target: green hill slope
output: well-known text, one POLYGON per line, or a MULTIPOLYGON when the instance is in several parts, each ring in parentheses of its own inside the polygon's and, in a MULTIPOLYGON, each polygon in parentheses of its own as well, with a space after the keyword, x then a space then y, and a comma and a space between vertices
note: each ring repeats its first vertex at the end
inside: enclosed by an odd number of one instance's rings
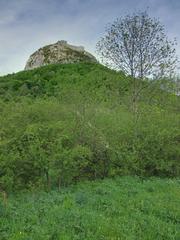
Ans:
POLYGON ((102 65, 96 64, 80 63, 82 64, 77 64, 51 65, 33 70, 29 71, 25 71, 3 77, 0 78, 0 95, 2 99, 8 100, 12 100, 12 98, 16 98, 24 96, 35 98, 49 97, 52 96, 58 98, 67 100, 68 96, 72 99, 73 95, 76 97, 84 96, 82 97, 93 99, 105 101, 111 100, 108 98, 117 95, 124 95, 127 90, 128 92, 130 82, 130 78, 125 77, 123 73, 119 74, 106 68, 102 65))
POLYGON ((9 190, 35 186, 45 186, 49 187, 66 185, 80 180, 102 178, 109 176, 133 174, 132 175, 150 176, 154 175, 163 176, 179 176, 180 167, 179 160, 179 100, 177 96, 162 90, 153 83, 142 82, 145 86, 139 101, 139 112, 138 121, 135 122, 132 110, 132 102, 133 80, 122 73, 118 73, 98 64, 79 64, 51 65, 30 71, 25 71, 10 75, 0 77, 0 187, 9 190))

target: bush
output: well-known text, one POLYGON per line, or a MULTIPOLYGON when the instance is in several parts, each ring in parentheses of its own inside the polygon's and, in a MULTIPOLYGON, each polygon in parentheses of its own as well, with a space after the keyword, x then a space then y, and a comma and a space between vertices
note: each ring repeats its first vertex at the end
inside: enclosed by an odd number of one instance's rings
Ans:
POLYGON ((0 188, 9 191, 26 188, 39 187, 49 188, 71 184, 80 180, 102 178, 119 175, 162 176, 170 176, 175 177, 180 175, 179 150, 179 128, 178 97, 160 91, 154 96, 152 104, 147 104, 148 95, 139 104, 139 117, 136 123, 131 111, 129 86, 131 80, 123 74, 119 74, 99 65, 80 64, 63 66, 56 65, 8 76, 0 80, 0 86, 7 91, 1 91, 0 110, 0 188), (34 89, 34 85, 38 85, 38 89, 34 89))

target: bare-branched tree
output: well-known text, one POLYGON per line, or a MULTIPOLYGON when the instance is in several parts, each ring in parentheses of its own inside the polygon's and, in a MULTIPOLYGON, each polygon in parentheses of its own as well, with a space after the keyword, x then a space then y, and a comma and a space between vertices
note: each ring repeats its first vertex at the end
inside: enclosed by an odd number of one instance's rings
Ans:
POLYGON ((138 103, 144 89, 151 85, 144 79, 155 78, 159 80, 157 82, 165 77, 172 77, 176 69, 177 61, 175 46, 176 46, 176 41, 171 41, 166 37, 164 26, 156 19, 150 17, 146 11, 132 14, 116 20, 112 24, 107 27, 105 36, 101 38, 97 45, 97 51, 100 56, 103 63, 112 68, 123 71, 127 74, 133 76, 132 95, 132 101, 131 105, 136 121, 139 115, 139 110, 138 103))
POLYGON ((123 18, 116 19, 112 24, 107 27, 105 36, 97 43, 97 50, 103 62, 107 65, 118 70, 121 70, 133 77, 140 78, 151 77, 156 76, 160 77, 165 76, 172 74, 175 69, 177 60, 176 55, 175 49, 176 41, 169 41, 165 33, 164 27, 157 19, 153 19, 149 16, 147 12, 140 12, 132 15, 128 15, 123 18))

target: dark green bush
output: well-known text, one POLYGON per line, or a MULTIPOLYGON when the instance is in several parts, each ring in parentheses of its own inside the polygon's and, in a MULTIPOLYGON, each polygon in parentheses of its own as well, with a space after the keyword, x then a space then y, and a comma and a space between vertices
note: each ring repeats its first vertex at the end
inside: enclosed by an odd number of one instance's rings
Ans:
MULTIPOLYGON (((74 64, 70 65, 53 65, 31 71, 24 72, 0 78, 1 95, 0 106, 0 188, 8 191, 34 187, 43 187, 48 188, 67 185, 85 179, 92 179, 118 175, 163 176, 180 176, 180 154, 179 114, 177 110, 179 105, 178 97, 161 91, 157 92, 153 99, 153 103, 147 104, 148 96, 144 97, 139 104, 140 111, 138 120, 135 124, 130 102, 131 87, 131 79, 122 74, 117 73, 99 65, 93 64, 74 64)), ((146 95, 150 94, 147 90, 146 95)))

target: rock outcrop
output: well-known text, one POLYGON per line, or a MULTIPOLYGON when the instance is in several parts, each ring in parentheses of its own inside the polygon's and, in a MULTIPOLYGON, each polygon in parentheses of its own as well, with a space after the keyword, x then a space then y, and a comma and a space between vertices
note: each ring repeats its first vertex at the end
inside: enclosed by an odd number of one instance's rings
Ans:
POLYGON ((97 62, 96 58, 91 54, 89 52, 85 51, 84 47, 80 46, 74 46, 67 43, 66 41, 62 40, 63 41, 58 41, 57 43, 46 46, 41 48, 32 54, 27 62, 26 67, 25 65, 25 70, 33 69, 39 67, 50 64, 58 63, 62 64, 67 63, 88 62, 97 62))

